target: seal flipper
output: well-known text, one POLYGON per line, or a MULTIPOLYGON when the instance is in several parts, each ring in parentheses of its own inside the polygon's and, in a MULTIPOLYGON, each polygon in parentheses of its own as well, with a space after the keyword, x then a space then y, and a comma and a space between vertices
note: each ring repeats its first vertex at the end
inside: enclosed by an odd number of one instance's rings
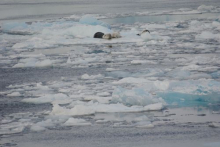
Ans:
POLYGON ((142 33, 136 34, 139 36, 140 36, 145 33, 147 32, 150 33, 150 31, 148 30, 143 30, 142 33))
POLYGON ((97 32, 94 34, 94 38, 102 38, 104 35, 105 34, 101 32, 97 32))

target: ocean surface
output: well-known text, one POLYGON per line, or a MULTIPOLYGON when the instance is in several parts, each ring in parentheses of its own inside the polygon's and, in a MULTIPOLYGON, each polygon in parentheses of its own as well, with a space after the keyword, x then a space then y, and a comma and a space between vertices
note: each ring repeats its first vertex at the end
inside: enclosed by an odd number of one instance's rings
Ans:
POLYGON ((12 146, 21 147, 62 146, 66 147, 73 146, 93 147, 102 146, 110 147, 114 146, 125 147, 141 146, 158 147, 177 147, 189 146, 198 147, 219 147, 220 129, 220 0, 140 0, 136 1, 126 0, 84 0, 80 1, 74 0, 0 0, 0 147, 12 146), (92 38, 96 32, 110 33, 119 32, 121 37, 108 40, 92 38), (146 28, 149 32, 141 33, 146 28))

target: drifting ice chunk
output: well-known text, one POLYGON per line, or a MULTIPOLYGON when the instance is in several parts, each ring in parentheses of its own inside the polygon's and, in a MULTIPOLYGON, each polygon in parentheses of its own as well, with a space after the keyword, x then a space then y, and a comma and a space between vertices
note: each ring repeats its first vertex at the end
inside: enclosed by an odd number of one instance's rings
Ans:
POLYGON ((137 126, 135 127, 140 128, 154 128, 154 125, 149 123, 145 124, 147 123, 138 123, 136 124, 137 126))
MULTIPOLYGON (((144 107, 144 111, 153 111, 162 110, 164 107, 163 103, 154 103, 156 104, 151 104, 144 107)), ((162 99, 159 100, 164 101, 162 99)))
POLYGON ((169 73, 167 74, 173 78, 178 79, 188 79, 191 74, 189 71, 185 70, 174 70, 169 73))
POLYGON ((164 102, 163 100, 159 98, 153 97, 153 95, 152 95, 146 91, 140 88, 134 88, 130 90, 119 87, 115 89, 112 95, 112 102, 117 103, 119 102, 124 104, 127 105, 133 106, 134 105, 144 106, 156 103, 159 103, 164 102))
POLYGON ((12 22, 8 23, 4 23, 2 26, 2 31, 6 33, 18 35, 32 35, 43 30, 41 29, 44 28, 44 29, 48 27, 51 27, 52 25, 52 23, 40 22, 34 22, 30 23, 22 22, 12 22))
POLYGON ((72 62, 71 63, 71 59, 72 58, 68 57, 67 64, 71 64, 72 62))
POLYGON ((79 22, 83 24, 94 25, 99 25, 110 29, 111 28, 110 25, 107 24, 101 21, 96 19, 97 18, 94 18, 90 15, 86 15, 82 17, 79 21, 79 22))
POLYGON ((110 71, 109 72, 111 71, 115 71, 119 69, 110 68, 106 68, 106 71, 110 71))
POLYGON ((96 100, 100 103, 109 103, 109 102, 111 99, 111 97, 107 97, 93 96, 86 96, 85 95, 84 100, 89 100, 87 101, 92 100, 96 100))
POLYGON ((56 115, 65 115, 69 116, 68 115, 72 116, 83 115, 88 115, 95 114, 95 111, 93 107, 89 107, 85 105, 77 105, 73 108, 71 109, 67 109, 58 105, 59 104, 54 104, 53 107, 51 114, 56 115))
POLYGON ((67 95, 60 93, 56 94, 48 94, 44 96, 37 98, 28 98, 21 100, 24 102, 31 103, 40 104, 45 103, 49 103, 58 102, 60 104, 64 104, 69 102, 70 100, 70 99, 67 95))
POLYGON ((174 104, 174 103, 180 106, 196 106, 194 105, 203 106, 207 106, 210 104, 215 104, 220 102, 219 98, 218 96, 220 92, 220 87, 219 89, 220 84, 219 82, 212 80, 192 80, 190 81, 179 81, 171 82, 170 85, 169 89, 166 91, 160 92, 156 92, 157 95, 161 97, 169 104, 174 104))
POLYGON ((104 76, 100 74, 96 75, 92 75, 90 76, 87 74, 85 74, 81 76, 81 79, 86 80, 100 79, 104 78, 102 77, 104 76))
POLYGON ((7 94, 7 96, 12 97, 18 97, 22 95, 18 92, 12 92, 14 93, 7 94))
MULTIPOLYGON (((20 133, 21 132, 26 128, 22 126, 18 126, 20 127, 16 127, 12 128, 13 127, 9 128, 0 128, 0 135, 11 134, 20 133)), ((1 127, 2 127, 2 126, 1 125, 1 127)))
POLYGON ((164 107, 162 103, 158 103, 145 106, 133 106, 129 107, 119 103, 115 104, 105 104, 89 102, 87 103, 76 104, 73 108, 69 109, 60 106, 56 104, 53 105, 53 108, 51 114, 54 115, 61 115, 70 116, 85 115, 89 115, 97 113, 106 113, 123 112, 130 112, 128 113, 135 112, 151 111, 160 110, 164 108, 164 107))
POLYGON ((46 130, 46 128, 38 125, 35 125, 31 126, 30 130, 34 132, 38 132, 46 130))
POLYGON ((13 68, 17 68, 30 67, 45 67, 52 66, 52 61, 49 59, 42 60, 42 61, 36 58, 25 58, 27 59, 22 59, 18 62, 20 63, 14 65, 13 68))
POLYGON ((197 8, 200 12, 217 12, 217 8, 214 6, 210 6, 202 5, 197 8))
POLYGON ((126 78, 124 78, 118 81, 113 82, 113 84, 123 84, 127 83, 138 84, 150 82, 147 80, 142 78, 138 78, 128 77, 126 78))
POLYGON ((140 64, 156 64, 156 63, 152 61, 142 60, 133 60, 132 59, 131 64, 135 65, 140 64))
POLYGON ((70 118, 62 125, 67 126, 80 126, 91 125, 91 123, 86 121, 82 119, 73 118, 70 118))
POLYGON ((214 39, 219 40, 220 39, 220 35, 218 34, 214 34, 208 31, 203 31, 203 32, 195 37, 198 39, 214 39))
POLYGON ((28 24, 24 23, 20 23, 16 22, 17 23, 7 23, 2 25, 2 31, 6 33, 21 35, 23 35, 32 34, 32 33, 28 31, 28 24))
POLYGON ((191 64, 192 65, 185 66, 181 69, 183 70, 187 70, 185 71, 190 70, 191 71, 200 69, 201 67, 199 65, 191 64))
POLYGON ((218 71, 213 73, 210 75, 214 78, 220 78, 220 71, 218 71))
POLYGON ((219 123, 215 123, 213 122, 209 124, 209 127, 215 128, 219 128, 220 126, 220 124, 219 123))

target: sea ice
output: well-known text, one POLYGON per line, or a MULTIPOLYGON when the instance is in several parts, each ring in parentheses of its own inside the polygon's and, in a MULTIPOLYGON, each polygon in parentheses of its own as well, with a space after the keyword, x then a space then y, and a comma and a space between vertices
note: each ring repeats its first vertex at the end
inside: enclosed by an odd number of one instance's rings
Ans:
POLYGON ((18 68, 33 67, 45 67, 52 66, 53 63, 52 62, 50 59, 43 59, 41 60, 37 58, 25 58, 27 59, 22 59, 19 61, 20 62, 16 64, 12 67, 14 68, 18 68))
POLYGON ((112 83, 117 85, 118 84, 124 84, 128 83, 135 84, 145 83, 150 82, 148 80, 141 78, 127 77, 125 78, 124 78, 118 81, 115 81, 112 83))
POLYGON ((32 125, 30 128, 30 130, 34 132, 38 132, 46 130, 46 128, 38 125, 32 125))
POLYGON ((115 103, 121 103, 125 105, 132 106, 137 105, 142 106, 146 106, 151 104, 165 102, 162 99, 155 97, 143 89, 140 88, 126 89, 119 87, 113 91, 112 98, 112 102, 115 103))
POLYGON ((25 35, 29 35, 33 33, 29 31, 31 31, 32 30, 26 28, 29 28, 29 25, 25 23, 21 22, 23 23, 16 22, 12 22, 14 23, 6 23, 1 26, 2 27, 2 31, 6 33, 17 34, 25 35))
POLYGON ((24 131, 25 127, 26 127, 32 124, 30 121, 31 120, 26 120, 28 121, 19 122, 19 121, 17 122, 13 122, 5 124, 1 124, 0 131, 0 135, 9 134, 19 133, 24 131))
POLYGON ((68 109, 64 107, 62 107, 57 104, 53 104, 53 109, 51 113, 53 115, 67 115, 71 116, 84 115, 89 115, 97 113, 106 113, 123 112, 133 112, 152 111, 156 111, 160 110, 164 108, 164 105, 161 103, 157 103, 144 106, 134 106, 136 105, 129 107, 124 105, 120 103, 114 104, 103 104, 96 102, 95 103, 91 101, 90 102, 78 104, 74 104, 73 108, 68 109))
MULTIPOLYGON (((100 103, 109 103, 109 101, 113 98, 109 97, 105 97, 97 96, 93 96, 89 95, 91 96, 84 96, 84 100, 89 100, 87 101, 95 100, 99 102, 100 103)), ((107 96, 109 96, 108 94, 107 96)))
POLYGON ((200 12, 218 12, 218 8, 214 6, 210 6, 202 5, 197 8, 200 12))
POLYGON ((78 21, 83 24, 94 25, 99 25, 104 27, 108 27, 106 28, 111 29, 110 25, 106 23, 99 20, 98 20, 92 16, 90 15, 83 15, 85 16, 81 16, 83 17, 78 21))
POLYGON ((47 94, 38 98, 26 98, 22 100, 23 102, 30 103, 40 104, 43 103, 53 103, 55 102, 61 104, 69 103, 71 100, 67 95, 60 93, 56 94, 47 94))
POLYGON ((70 118, 62 125, 65 126, 80 126, 91 125, 91 123, 86 121, 87 120, 75 118, 70 118))
POLYGON ((208 31, 203 31, 203 32, 195 37, 198 39, 213 39, 220 40, 220 35, 218 34, 214 34, 208 31))
POLYGON ((139 64, 157 64, 155 62, 146 60, 132 60, 131 63, 132 64, 136 65, 139 64))
POLYGON ((166 36, 161 36, 157 33, 155 32, 151 32, 153 33, 145 33, 141 35, 141 38, 145 41, 152 41, 150 40, 160 41, 166 43, 169 39, 170 41, 170 37, 166 36))
POLYGON ((216 72, 211 73, 211 76, 216 79, 220 78, 220 71, 216 71, 216 72))
MULTIPOLYGON (((151 24, 137 23, 129 25, 114 24, 114 28, 120 30, 122 37, 117 39, 106 40, 102 39, 94 39, 93 36, 95 32, 112 33, 109 25, 95 18, 91 15, 87 15, 82 17, 74 16, 66 19, 52 20, 48 20, 40 22, 3 24, 2 31, 0 36, 1 60, 0 64, 8 67, 15 63, 14 68, 26 67, 30 67, 34 68, 60 65, 74 68, 77 67, 85 67, 72 75, 61 75, 66 77, 57 79, 61 81, 48 81, 41 83, 28 83, 17 85, 13 85, 6 87, 9 91, 1 92, 0 94, 8 96, 25 96, 22 102, 38 104, 48 103, 52 103, 52 110, 35 114, 36 118, 27 120, 24 120, 34 114, 27 115, 23 118, 18 114, 13 114, 15 119, 4 119, 0 131, 6 134, 21 132, 27 127, 32 131, 41 131, 58 126, 93 125, 90 123, 103 123, 108 122, 116 126, 153 127, 150 118, 139 112, 147 111, 162 110, 166 104, 176 104, 180 106, 192 106, 196 105, 209 107, 213 104, 219 103, 220 83, 218 48, 220 36, 216 32, 220 31, 219 22, 219 18, 214 18, 190 20, 183 20, 180 22, 157 23, 151 24), (141 37, 136 35, 139 31, 148 28, 152 33, 145 33, 141 37), (93 115, 85 118, 93 121, 76 118, 72 118, 72 116, 84 116, 86 115, 93 115), (35 54, 35 52, 50 52, 52 56, 40 54, 35 54), (54 55, 54 50, 59 51, 58 54, 54 55), (95 66, 95 72, 89 70, 95 66), (16 119, 21 119, 19 123, 15 123, 16 119), (64 52, 61 51, 66 48, 69 49, 64 52), (100 115, 106 115, 103 117, 97 118, 100 115), (125 114, 132 117, 121 116, 125 114), (111 115, 120 115, 116 117, 111 115)), ((200 6, 197 10, 187 9, 180 9, 176 11, 157 13, 164 14, 185 14, 213 12, 219 11, 219 8, 212 6, 200 6)))
POLYGON ((81 79, 85 80, 89 80, 100 79, 104 78, 104 76, 100 74, 96 75, 91 75, 85 74, 81 76, 81 79))
POLYGON ((220 127, 220 124, 218 123, 213 122, 209 124, 209 127, 218 128, 220 127))
POLYGON ((19 93, 21 92, 12 92, 14 93, 7 94, 7 96, 12 97, 16 97, 23 96, 19 93))

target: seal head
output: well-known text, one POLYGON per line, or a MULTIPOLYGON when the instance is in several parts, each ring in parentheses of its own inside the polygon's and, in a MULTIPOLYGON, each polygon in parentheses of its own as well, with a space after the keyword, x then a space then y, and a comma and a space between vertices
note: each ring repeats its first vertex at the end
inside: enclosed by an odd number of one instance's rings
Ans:
POLYGON ((104 34, 105 33, 100 32, 96 32, 94 35, 94 38, 103 38, 104 34))

